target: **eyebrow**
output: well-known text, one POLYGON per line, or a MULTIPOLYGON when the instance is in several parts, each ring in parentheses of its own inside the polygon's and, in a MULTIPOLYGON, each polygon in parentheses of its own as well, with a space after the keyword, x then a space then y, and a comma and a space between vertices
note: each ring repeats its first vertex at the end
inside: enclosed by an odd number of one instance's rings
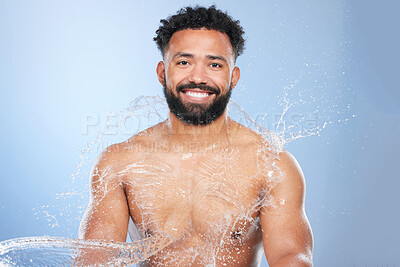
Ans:
POLYGON ((227 63, 227 61, 224 57, 220 56, 211 55, 207 55, 207 59, 208 58, 212 60, 219 60, 223 61, 227 63))
POLYGON ((178 57, 182 57, 193 58, 194 56, 193 54, 181 52, 176 53, 173 57, 173 59, 174 59, 178 57))
MULTIPOLYGON (((194 58, 194 54, 182 52, 178 52, 173 56, 173 60, 174 59, 178 57, 194 58)), ((227 59, 222 56, 212 55, 209 55, 205 56, 209 59, 214 60, 219 60, 223 61, 227 63, 228 62, 227 59)))

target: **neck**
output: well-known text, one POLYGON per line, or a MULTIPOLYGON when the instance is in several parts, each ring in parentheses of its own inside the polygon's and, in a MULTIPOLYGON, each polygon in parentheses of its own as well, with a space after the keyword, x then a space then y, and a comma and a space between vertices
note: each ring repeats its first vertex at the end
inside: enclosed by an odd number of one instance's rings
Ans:
POLYGON ((170 112, 169 114, 168 127, 168 131, 171 137, 182 142, 204 142, 210 144, 210 143, 223 142, 229 141, 228 137, 229 135, 229 128, 231 123, 231 119, 227 115, 226 110, 221 116, 211 123, 206 125, 190 125, 178 119, 175 115, 170 112))

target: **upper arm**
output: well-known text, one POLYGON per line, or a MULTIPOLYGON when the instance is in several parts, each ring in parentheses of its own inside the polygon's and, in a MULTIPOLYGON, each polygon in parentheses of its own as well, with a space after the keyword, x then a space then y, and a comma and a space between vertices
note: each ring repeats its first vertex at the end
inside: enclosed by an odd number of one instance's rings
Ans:
MULTIPOLYGON (((307 261, 311 262, 312 256, 312 249, 313 243, 311 229, 304 210, 305 184, 302 172, 297 162, 290 153, 284 151, 278 155, 278 159, 276 165, 283 174, 282 180, 270 191, 271 201, 268 206, 264 206, 261 210, 260 218, 263 235, 263 241, 265 254, 267 259, 270 264, 276 263, 283 259, 294 258, 306 265, 298 265, 301 266, 308 266, 307 261)), ((296 260, 289 263, 298 262, 296 260)))
POLYGON ((129 217, 129 211, 123 183, 121 178, 118 174, 116 166, 118 161, 112 149, 106 149, 99 157, 93 167, 90 176, 90 199, 89 204, 81 222, 79 233, 79 238, 88 239, 98 239, 119 241, 123 242, 126 241, 127 232, 129 217))

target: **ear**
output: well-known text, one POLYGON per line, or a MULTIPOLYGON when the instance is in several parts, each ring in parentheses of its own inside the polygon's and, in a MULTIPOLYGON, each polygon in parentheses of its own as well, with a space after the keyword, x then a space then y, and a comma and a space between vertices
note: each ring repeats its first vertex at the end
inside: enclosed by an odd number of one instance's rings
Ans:
POLYGON ((162 86, 163 85, 164 87, 165 75, 165 65, 163 61, 160 61, 157 65, 156 71, 157 73, 158 79, 162 86))
POLYGON ((238 82, 240 78, 240 71, 239 67, 236 67, 233 69, 231 81, 232 85, 232 89, 235 88, 235 87, 238 82))

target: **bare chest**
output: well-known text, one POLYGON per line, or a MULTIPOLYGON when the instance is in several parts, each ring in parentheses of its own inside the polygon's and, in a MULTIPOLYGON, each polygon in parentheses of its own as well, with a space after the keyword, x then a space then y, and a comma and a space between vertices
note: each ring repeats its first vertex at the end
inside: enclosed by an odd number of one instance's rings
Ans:
POLYGON ((200 155, 186 154, 173 154, 151 155, 133 163, 126 169, 126 189, 131 216, 141 231, 166 233, 177 237, 194 236, 209 241, 218 241, 225 235, 237 232, 246 232, 251 228, 252 222, 257 215, 258 202, 260 197, 260 179, 256 165, 251 158, 244 157, 236 150, 229 153, 205 153, 200 155))

